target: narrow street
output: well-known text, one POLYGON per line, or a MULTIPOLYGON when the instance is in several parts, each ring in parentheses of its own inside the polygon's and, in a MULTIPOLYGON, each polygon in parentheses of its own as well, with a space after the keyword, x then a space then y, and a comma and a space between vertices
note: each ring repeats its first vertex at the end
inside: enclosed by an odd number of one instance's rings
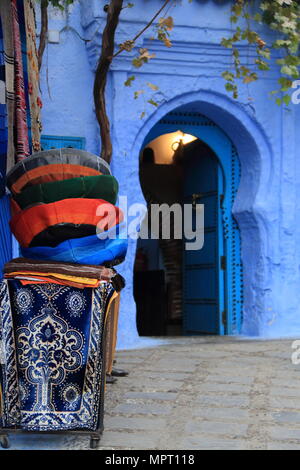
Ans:
MULTIPOLYGON (((105 405, 105 430, 99 449, 177 449, 300 449, 300 367, 291 363, 292 340, 272 341, 249 341, 230 338, 181 338, 168 340, 165 345, 154 348, 117 352, 117 367, 129 370, 131 374, 125 378, 119 378, 117 384, 107 385, 105 405)), ((89 449, 88 437, 47 436, 12 436, 12 449, 89 449)))

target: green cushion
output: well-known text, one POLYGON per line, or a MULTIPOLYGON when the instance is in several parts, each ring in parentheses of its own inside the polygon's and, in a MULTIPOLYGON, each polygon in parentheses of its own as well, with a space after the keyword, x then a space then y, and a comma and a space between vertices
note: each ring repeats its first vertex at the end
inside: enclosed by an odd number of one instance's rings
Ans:
POLYGON ((72 198, 102 199, 112 204, 116 203, 118 192, 118 182, 113 176, 107 175, 99 175, 95 176, 89 176, 74 178, 66 180, 44 183, 25 188, 18 194, 14 196, 15 201, 17 202, 21 209, 25 209, 30 206, 41 203, 51 203, 65 199, 72 198))

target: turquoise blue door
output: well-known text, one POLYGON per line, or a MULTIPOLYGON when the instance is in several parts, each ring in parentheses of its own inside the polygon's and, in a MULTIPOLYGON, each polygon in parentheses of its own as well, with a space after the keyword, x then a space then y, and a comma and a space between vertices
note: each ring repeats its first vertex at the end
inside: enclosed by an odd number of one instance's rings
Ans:
POLYGON ((196 231, 196 204, 202 204, 204 208, 204 246, 197 250, 189 250, 185 248, 184 253, 183 286, 183 322, 184 334, 188 335, 197 334, 213 334, 217 335, 224 334, 224 326, 222 319, 224 308, 225 282, 223 269, 224 249, 221 210, 220 202, 222 199, 223 177, 218 160, 208 146, 198 140, 186 146, 184 154, 184 170, 184 204, 191 204, 193 216, 193 231, 196 231))
POLYGON ((231 335, 240 333, 243 317, 243 273, 241 257, 241 242, 239 228, 233 216, 233 208, 240 181, 241 173, 240 163, 237 151, 232 142, 224 132, 211 120, 198 112, 190 111, 173 110, 163 118, 151 129, 144 142, 143 147, 160 135, 179 131, 196 136, 199 140, 195 143, 186 145, 186 156, 196 163, 187 170, 185 188, 185 198, 205 205, 205 222, 204 245, 202 250, 184 253, 183 278, 183 314, 184 334, 210 334, 231 335))

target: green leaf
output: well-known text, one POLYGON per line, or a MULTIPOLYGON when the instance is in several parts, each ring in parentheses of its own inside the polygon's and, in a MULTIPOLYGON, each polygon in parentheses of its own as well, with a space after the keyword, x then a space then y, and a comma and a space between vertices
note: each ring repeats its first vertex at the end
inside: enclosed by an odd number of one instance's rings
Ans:
POLYGON ((227 81, 234 81, 234 74, 232 72, 226 71, 222 73, 222 77, 227 81))
POLYGON ((147 102, 152 105, 156 107, 158 107, 158 103, 153 100, 154 99, 149 99, 147 102))
POLYGON ((225 86, 226 90, 229 91, 234 91, 235 87, 234 85, 230 83, 226 83, 225 86))
POLYGON ((292 80, 286 77, 280 77, 278 80, 278 82, 281 86, 280 91, 285 92, 289 90, 292 86, 292 80))
POLYGON ((135 91, 134 94, 134 99, 137 99, 140 95, 144 93, 144 90, 137 90, 139 91, 135 91))
POLYGON ((126 81, 125 80, 124 85, 128 87, 131 86, 132 86, 132 82, 135 80, 135 76, 131 76, 129 77, 128 77, 126 81))
POLYGON ((298 78, 299 76, 299 71, 297 67, 292 65, 285 65, 281 67, 281 73, 287 75, 288 75, 294 78, 298 78))
POLYGON ((256 59, 255 62, 258 66, 259 69, 262 70, 267 71, 265 70, 270 70, 270 68, 269 64, 264 61, 260 59, 256 59))
POLYGON ((251 83, 257 80, 258 79, 257 74, 253 73, 249 74, 251 75, 246 76, 243 80, 244 83, 247 84, 251 83))
POLYGON ((283 98, 283 102, 287 105, 289 105, 291 101, 291 96, 289 95, 284 95, 283 98))
POLYGON ((262 15, 260 13, 256 13, 253 18, 256 22, 262 22, 262 15))

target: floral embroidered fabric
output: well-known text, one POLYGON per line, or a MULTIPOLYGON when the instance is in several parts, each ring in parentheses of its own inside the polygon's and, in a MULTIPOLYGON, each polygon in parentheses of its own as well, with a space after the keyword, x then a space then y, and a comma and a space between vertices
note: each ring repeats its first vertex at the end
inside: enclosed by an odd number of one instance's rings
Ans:
POLYGON ((105 282, 95 289, 80 289, 48 283, 23 286, 18 280, 11 280, 0 283, 0 338, 3 342, 4 362, 1 367, 1 385, 3 397, 2 426, 34 431, 73 430, 78 429, 97 430, 100 403, 102 399, 103 363, 103 332, 106 309, 114 289, 110 283, 105 282))

